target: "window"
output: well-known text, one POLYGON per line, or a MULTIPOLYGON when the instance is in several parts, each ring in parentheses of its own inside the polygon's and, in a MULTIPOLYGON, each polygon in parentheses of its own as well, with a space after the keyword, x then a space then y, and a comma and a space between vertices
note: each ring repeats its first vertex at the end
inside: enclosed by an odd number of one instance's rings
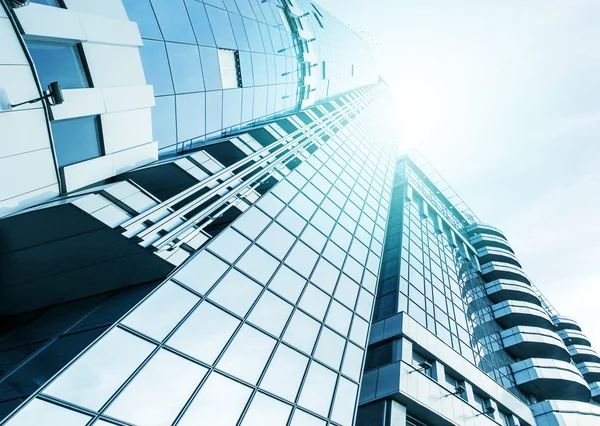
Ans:
POLYGON ((424 374, 432 378, 432 370, 431 366, 432 362, 431 362, 424 356, 419 353, 420 352, 413 351, 412 364, 415 369, 419 369, 424 374), (429 364, 429 366, 426 365, 429 364))
POLYGON ((466 391, 464 386, 464 382, 458 379, 451 375, 446 372, 445 375, 445 380, 451 389, 451 392, 463 399, 466 400, 466 391))
POLYGON ((238 51, 219 49, 217 49, 218 54, 220 71, 222 84, 223 89, 237 88, 242 87, 241 73, 239 55, 238 51))
POLYGON ((26 41, 27 47, 31 55, 36 68, 37 74, 43 88, 46 88, 51 82, 58 81, 63 89, 70 89, 90 87, 90 83, 85 70, 79 44, 70 44, 33 41, 26 41))
POLYGON ((391 363, 393 360, 393 341, 389 341, 380 344, 374 345, 367 353, 365 364, 365 371, 380 367, 387 364, 391 363))
POLYGON ((501 422, 503 426, 512 426, 513 424, 512 419, 511 421, 511 416, 501 411, 499 411, 500 417, 501 422))
POLYGON ((63 7, 60 0, 30 0, 30 3, 35 3, 49 6, 58 7, 63 7))
POLYGON ((89 116, 51 122, 54 144, 58 165, 61 167, 91 159, 102 155, 102 150, 100 140, 100 126, 98 116, 89 116))

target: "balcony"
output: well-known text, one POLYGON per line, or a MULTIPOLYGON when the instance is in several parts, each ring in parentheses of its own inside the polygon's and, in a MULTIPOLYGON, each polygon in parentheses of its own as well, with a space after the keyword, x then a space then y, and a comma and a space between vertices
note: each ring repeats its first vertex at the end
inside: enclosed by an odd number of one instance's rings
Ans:
POLYGON ((526 284, 530 284, 530 281, 520 267, 505 262, 493 261, 481 265, 481 273, 484 279, 488 282, 499 279, 504 279, 515 280, 526 284))
POLYGON ((508 300, 516 300, 530 303, 541 306, 541 302, 531 287, 518 281, 505 279, 499 279, 490 282, 485 285, 485 289, 489 299, 496 303, 508 300))
POLYGON ((566 346, 570 353, 571 357, 575 363, 590 362, 600 362, 600 358, 594 349, 590 347, 582 345, 573 344, 573 345, 566 346))
POLYGON ((515 255, 511 252, 505 249, 496 247, 482 247, 477 250, 477 256, 481 264, 485 264, 492 261, 504 262, 516 266, 520 268, 521 265, 515 255))
POLYGON ((482 223, 477 223, 467 226, 466 230, 469 235, 478 234, 482 234, 495 236, 503 239, 507 240, 506 236, 498 229, 490 225, 482 223))
POLYGON ((591 346, 591 344, 587 337, 580 331, 576 330, 568 329, 558 330, 557 333, 561 338, 567 346, 576 344, 577 345, 591 346))
POLYGON ((594 401, 599 402, 600 402, 600 382, 593 382, 595 383, 590 383, 589 386, 591 390, 591 396, 594 401))
POLYGON ((591 394, 589 387, 575 366, 567 362, 549 359, 534 358, 518 362, 511 366, 518 387, 524 391, 531 394, 538 400, 570 400, 586 402, 589 401, 591 394))
POLYGON ((600 381, 600 363, 596 362, 583 362, 575 365, 588 383, 600 381))
POLYGON ((566 330, 564 329, 581 331, 580 327, 576 321, 570 318, 563 316, 554 316, 553 315, 552 320, 557 330, 566 330))
POLYGON ((521 359, 536 358, 548 358, 568 362, 570 361, 570 354, 563 342, 554 332, 546 329, 536 327, 524 326, 517 326, 504 331, 500 333, 505 349, 512 355, 521 359))
POLYGON ((550 330, 553 330, 553 324, 545 310, 539 306, 531 303, 526 302, 509 300, 493 305, 492 309, 495 319, 503 328, 508 329, 517 326, 527 326, 538 327, 550 330))
POLYGON ((600 406, 586 402, 555 400, 550 401, 544 401, 531 405, 532 412, 536 419, 536 424, 541 425, 567 425, 590 426, 600 424, 600 406))
POLYGON ((514 252, 506 240, 498 236, 481 234, 470 236, 469 241, 476 249, 483 247, 495 247, 502 248, 514 253, 514 252))

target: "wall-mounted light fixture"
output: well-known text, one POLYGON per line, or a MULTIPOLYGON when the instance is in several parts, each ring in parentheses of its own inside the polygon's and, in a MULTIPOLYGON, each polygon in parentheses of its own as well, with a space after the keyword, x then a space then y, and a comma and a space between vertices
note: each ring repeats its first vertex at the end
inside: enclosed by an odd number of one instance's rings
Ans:
POLYGON ((22 105, 34 103, 45 99, 49 101, 50 105, 58 105, 63 103, 64 99, 62 91, 59 82, 55 81, 48 85, 48 90, 45 90, 43 96, 30 100, 15 104, 9 103, 8 106, 9 109, 14 109, 14 108, 22 105))

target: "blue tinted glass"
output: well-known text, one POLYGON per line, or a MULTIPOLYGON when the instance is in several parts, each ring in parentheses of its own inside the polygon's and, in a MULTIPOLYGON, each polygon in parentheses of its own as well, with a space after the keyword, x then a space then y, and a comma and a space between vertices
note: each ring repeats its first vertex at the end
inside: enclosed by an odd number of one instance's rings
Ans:
POLYGON ((151 0, 162 33, 166 41, 175 41, 195 44, 196 40, 191 26, 183 0, 151 0))
POLYGON ((223 90, 223 127, 226 128, 236 125, 240 124, 241 113, 242 93, 242 89, 223 90))
POLYGON ((97 116, 90 116, 65 120, 52 121, 52 130, 57 160, 60 167, 97 157, 101 155, 100 139, 98 129, 98 121, 97 116))
POLYGON ((262 117, 266 115, 267 91, 268 86, 255 87, 254 100, 254 118, 262 117))
POLYGON ((223 0, 204 0, 204 3, 218 7, 224 9, 225 7, 223 0))
POLYGON ((31 3, 35 3, 45 5, 57 7, 62 7, 58 0, 30 0, 31 3))
POLYGON ((223 10, 207 5, 206 8, 213 32, 217 47, 220 47, 232 49, 237 49, 237 47, 227 12, 223 10))
POLYGON ((145 38, 162 39, 162 36, 149 0, 123 0, 124 5, 129 19, 136 22, 139 28, 141 36, 145 38))
POLYGON ((204 81, 206 90, 216 90, 222 88, 221 81, 221 77, 219 64, 217 51, 215 48, 199 47, 200 54, 204 76, 204 81))
POLYGON ((228 15, 230 18, 238 48, 240 50, 250 50, 250 48, 245 30, 242 19, 239 15, 233 14, 228 15))
POLYGON ((241 15, 247 17, 254 19, 256 19, 256 18, 248 0, 236 0, 237 5, 241 15))
POLYGON ((177 127, 178 141, 185 141, 205 134, 205 93, 193 93, 195 94, 177 95, 176 97, 177 127))
POLYGON ((166 43, 174 86, 176 93, 183 93, 196 92, 204 90, 203 75, 197 46, 177 43, 166 43))
POLYGON ((251 50, 257 52, 264 52, 263 42, 261 37, 258 23, 256 21, 249 19, 245 18, 243 19, 247 34, 251 50))
POLYGON ((27 41, 27 46, 34 62, 37 73, 43 88, 46 88, 51 82, 58 81, 63 89, 85 88, 90 86, 76 45, 27 41))
POLYGON ((283 49, 283 45, 281 35, 281 31, 278 29, 274 27, 268 27, 270 34, 274 52, 277 52, 283 49))
POLYGON ((254 82, 252 65, 251 54, 247 52, 239 52, 240 64, 242 79, 242 86, 247 87, 254 86, 254 82))
POLYGON ((206 133, 219 132, 222 128, 222 91, 215 91, 211 92, 206 92, 206 133))
POLYGON ((175 105, 175 96, 162 96, 155 98, 155 105, 152 109, 152 117, 153 137, 158 143, 159 149, 176 144, 176 128, 175 105))
POLYGON ((254 88, 243 88, 242 105, 242 123, 247 122, 253 120, 253 102, 254 88))
POLYGON ((215 43, 204 4, 195 0, 186 0, 186 5, 196 38, 199 45, 215 46, 215 43))
POLYGON ((224 0, 225 6, 228 11, 233 13, 238 14, 240 13, 234 0, 224 0))
POLYGON ((263 24, 259 24, 259 27, 263 42, 266 54, 267 53, 274 53, 273 51, 273 47, 267 25, 263 24))
POLYGON ((267 67, 267 72, 268 84, 276 84, 277 82, 276 67, 275 55, 266 55, 267 67))
POLYGON ((263 13, 260 7, 260 4, 262 0, 249 0, 257 20, 264 23, 265 21, 265 17, 264 19, 263 13))
POLYGON ((259 53, 253 53, 252 56, 253 72, 255 79, 255 86, 267 85, 267 74, 266 55, 259 53))
POLYGON ((169 64, 165 47, 165 43, 161 41, 143 40, 144 44, 140 49, 140 54, 147 83, 153 85, 155 96, 170 94, 174 94, 169 64))

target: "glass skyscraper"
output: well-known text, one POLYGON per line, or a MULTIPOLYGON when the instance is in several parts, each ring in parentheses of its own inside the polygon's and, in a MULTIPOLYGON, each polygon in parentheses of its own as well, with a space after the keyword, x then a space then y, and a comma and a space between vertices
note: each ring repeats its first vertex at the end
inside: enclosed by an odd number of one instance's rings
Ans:
POLYGON ((192 425, 228 426, 589 425, 600 424, 600 359, 574 320, 559 316, 523 272, 505 234, 482 223, 419 155, 399 155, 388 85, 378 77, 367 43, 313 2, 302 0, 31 0, 0 0, 0 179, 0 330, 0 424, 61 426, 192 425), (40 102, 10 107, 38 96, 54 81, 61 83, 64 103, 40 102))

